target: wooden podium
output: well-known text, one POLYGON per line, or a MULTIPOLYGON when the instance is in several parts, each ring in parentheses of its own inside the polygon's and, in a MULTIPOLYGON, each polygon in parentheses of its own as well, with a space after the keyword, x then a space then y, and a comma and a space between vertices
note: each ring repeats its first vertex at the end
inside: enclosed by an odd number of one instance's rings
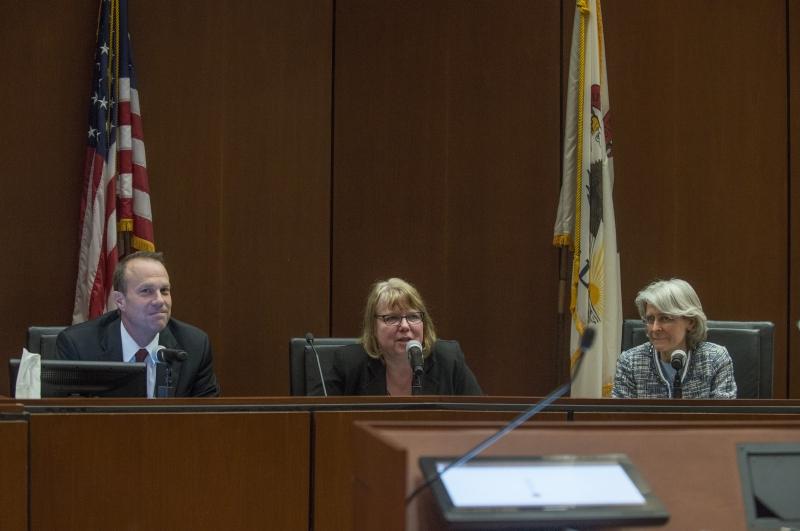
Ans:
MULTIPOLYGON (((736 453, 737 443, 800 441, 800 421, 689 422, 677 421, 627 423, 539 422, 521 427, 487 450, 484 455, 536 455, 569 454, 585 455, 624 453, 628 456, 670 513, 670 519, 663 529, 745 530, 746 524, 736 453)), ((355 499, 356 530, 409 531, 445 528, 430 490, 423 491, 406 507, 405 498, 423 480, 417 463, 420 456, 459 456, 500 428, 503 424, 488 422, 367 422, 357 422, 354 427, 355 499)))
POLYGON ((28 427, 21 404, 0 404, 0 446, 2 450, 0 454, 0 507, 0 529, 28 529, 28 427))
POLYGON ((140 412, 120 412, 37 414, 30 419, 30 494, 31 530, 178 529, 296 530, 308 529, 309 481, 309 414, 305 412, 230 412, 158 413, 144 409, 140 412))

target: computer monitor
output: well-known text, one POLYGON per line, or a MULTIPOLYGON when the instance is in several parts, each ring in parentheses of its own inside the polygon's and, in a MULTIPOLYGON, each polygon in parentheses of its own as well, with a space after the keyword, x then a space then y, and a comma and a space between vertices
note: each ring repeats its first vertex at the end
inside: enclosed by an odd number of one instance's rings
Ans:
MULTIPOLYGON (((431 487, 448 529, 524 529, 573 527, 582 529, 588 527, 660 525, 668 520, 669 514, 644 481, 629 459, 623 453, 589 456, 563 455, 540 456, 478 457, 464 465, 447 470, 431 487)), ((424 477, 430 478, 441 472, 454 458, 436 457, 420 457, 420 464, 424 477)))
POLYGON ((796 529, 800 527, 800 507, 798 503, 800 496, 800 443, 774 443, 737 443, 737 453, 743 498, 748 529, 796 529))
MULTIPOLYGON (((41 360, 41 398, 60 397, 147 397, 147 367, 145 363, 136 363, 96 361, 48 360, 41 360)), ((9 360, 10 396, 15 396, 17 376, 21 359, 14 358, 9 360)))

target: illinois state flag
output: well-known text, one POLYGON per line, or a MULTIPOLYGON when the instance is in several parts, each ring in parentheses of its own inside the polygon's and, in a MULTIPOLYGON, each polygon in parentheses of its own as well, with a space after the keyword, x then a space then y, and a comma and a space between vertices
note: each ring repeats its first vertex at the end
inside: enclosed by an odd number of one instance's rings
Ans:
POLYGON ((98 316, 114 307, 111 297, 113 271, 120 257, 133 250, 154 250, 153 228, 142 126, 127 24, 127 0, 100 0, 94 70, 89 107, 89 114, 80 216, 80 248, 74 307, 72 322, 78 323, 98 316))
POLYGON ((621 340, 622 315, 621 310, 620 271, 613 206, 613 189, 614 179, 608 91, 600 0, 577 0, 570 60, 565 130, 562 185, 554 236, 555 246, 569 246, 572 252, 571 295, 571 359, 574 367, 580 337, 585 327, 591 325, 596 329, 595 343, 586 355, 571 391, 572 397, 593 397, 610 396, 621 340))

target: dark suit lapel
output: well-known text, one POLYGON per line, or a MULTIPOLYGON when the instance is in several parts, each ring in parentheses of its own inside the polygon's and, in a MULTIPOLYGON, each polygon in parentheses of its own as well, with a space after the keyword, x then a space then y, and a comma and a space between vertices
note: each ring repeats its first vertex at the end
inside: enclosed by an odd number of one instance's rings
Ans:
POLYGON ((434 371, 433 368, 436 362, 436 357, 432 354, 425 359, 424 369, 424 373, 422 385, 422 394, 427 395, 432 395, 439 394, 439 388, 440 390, 439 381, 437 375, 438 371, 434 371))
POLYGON ((386 378, 386 371, 382 360, 369 357, 367 365, 365 378, 363 382, 359 394, 364 395, 387 395, 386 378))
POLYGON ((123 355, 121 339, 121 321, 118 316, 111 320, 109 324, 105 328, 100 342, 101 352, 99 353, 101 361, 123 361, 123 355))
POLYGON ((171 331, 168 325, 160 332, 159 337, 159 345, 169 348, 181 348, 171 331))

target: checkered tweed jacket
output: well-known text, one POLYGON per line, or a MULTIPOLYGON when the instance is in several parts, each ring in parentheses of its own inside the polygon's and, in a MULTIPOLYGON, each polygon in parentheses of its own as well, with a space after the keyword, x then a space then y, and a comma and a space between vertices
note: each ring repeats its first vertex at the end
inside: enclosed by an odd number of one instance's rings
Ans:
MULTIPOLYGON (((737 387, 734 379, 733 364, 727 349, 723 346, 708 342, 700 342, 695 349, 688 352, 688 359, 681 376, 683 398, 736 398, 737 387)), ((618 359, 612 394, 616 398, 672 398, 672 383, 664 374, 656 351, 649 342, 623 352, 618 359)))

